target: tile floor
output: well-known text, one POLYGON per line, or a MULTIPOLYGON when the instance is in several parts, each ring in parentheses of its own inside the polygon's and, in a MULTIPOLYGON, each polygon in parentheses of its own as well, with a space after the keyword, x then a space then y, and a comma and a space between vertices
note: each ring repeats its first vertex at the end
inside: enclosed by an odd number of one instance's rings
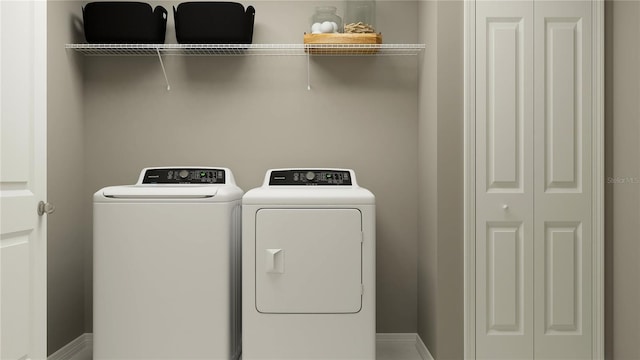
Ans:
POLYGON ((422 360, 422 358, 418 352, 416 346, 415 342, 399 342, 379 341, 376 345, 376 360, 422 360))
MULTIPOLYGON (((411 342, 390 342, 378 342, 376 348, 377 356, 377 360, 422 360, 416 348, 415 343, 411 342)), ((75 355, 71 360, 92 360, 91 349, 87 348, 75 355)))

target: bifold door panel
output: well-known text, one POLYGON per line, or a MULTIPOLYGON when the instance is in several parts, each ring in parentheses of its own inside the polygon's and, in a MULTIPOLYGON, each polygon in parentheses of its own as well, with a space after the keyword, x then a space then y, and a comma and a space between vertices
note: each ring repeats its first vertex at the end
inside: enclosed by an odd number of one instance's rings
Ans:
POLYGON ((255 240, 256 252, 256 309, 263 313, 355 313, 360 311, 362 303, 362 222, 360 210, 355 209, 260 209, 256 215, 256 236, 255 240))
POLYGON ((593 242, 593 154, 592 77, 594 73, 592 63, 592 52, 593 25, 590 1, 560 2, 541 1, 534 4, 535 52, 534 73, 544 75, 534 81, 535 114, 534 145, 536 152, 534 165, 535 243, 534 257, 535 261, 534 309, 535 319, 535 359, 592 359, 593 328, 592 324, 593 242))
POLYGON ((477 1, 476 48, 477 89, 476 138, 476 355, 478 359, 532 359, 534 342, 533 283, 533 197, 533 102, 533 11, 519 2, 491 2, 477 1))

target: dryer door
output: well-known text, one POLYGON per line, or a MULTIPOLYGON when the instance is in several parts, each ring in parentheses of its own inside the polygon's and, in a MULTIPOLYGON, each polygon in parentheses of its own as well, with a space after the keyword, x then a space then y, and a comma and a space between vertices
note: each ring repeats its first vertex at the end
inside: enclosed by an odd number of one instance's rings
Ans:
POLYGON ((356 313, 360 311, 362 303, 362 223, 360 210, 355 209, 260 209, 256 215, 256 307, 259 312, 266 313, 356 313))

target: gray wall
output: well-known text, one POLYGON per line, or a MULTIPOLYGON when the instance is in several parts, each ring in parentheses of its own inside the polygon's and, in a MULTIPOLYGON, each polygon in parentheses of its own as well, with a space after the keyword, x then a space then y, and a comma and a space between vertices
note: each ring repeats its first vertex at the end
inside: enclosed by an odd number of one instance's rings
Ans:
MULTIPOLYGON (((63 50, 64 43, 78 41, 72 24, 73 14, 78 14, 79 6, 72 2, 49 1, 49 137, 48 142, 49 198, 58 208, 49 221, 49 326, 49 354, 83 333, 91 331, 91 194, 102 186, 135 182, 140 167, 182 164, 224 165, 232 168, 245 191, 259 184, 266 168, 284 166, 342 166, 356 169, 361 183, 376 193, 378 204, 378 332, 418 332, 437 359, 460 358, 462 353, 462 152, 462 2, 410 1, 378 1, 379 26, 387 42, 427 43, 427 50, 419 57, 311 59, 312 92, 306 91, 306 57, 165 58, 172 91, 167 93, 157 59, 151 58, 85 58, 63 50), (393 179, 402 174, 400 185, 393 179)), ((634 180, 640 178, 640 70, 640 4, 629 1, 606 1, 606 176, 633 180, 606 186, 606 351, 608 359, 640 359, 639 266, 640 186, 634 180)), ((255 1, 258 17, 254 42, 296 43, 300 40, 315 2, 255 1)), ((171 22, 167 42, 174 42, 171 22)))
POLYGON ((84 252, 87 239, 82 232, 85 201, 82 197, 84 156, 84 135, 82 66, 83 58, 72 53, 65 52, 64 43, 80 41, 73 19, 79 15, 80 6, 73 2, 50 2, 48 8, 48 158, 48 201, 56 205, 56 212, 48 218, 48 322, 48 354, 52 353, 85 332, 84 313, 85 289, 84 252))
POLYGON ((640 359, 640 313, 637 308, 640 303, 640 225, 640 44, 640 3, 633 1, 606 1, 605 42, 606 46, 605 71, 605 120, 606 176, 616 180, 605 185, 606 210, 605 229, 605 280, 606 294, 605 298, 606 354, 608 359, 640 359))
MULTIPOLYGON (((85 148, 84 207, 88 214, 91 210, 91 195, 103 186, 135 183, 140 169, 146 166, 181 165, 209 165, 228 166, 233 170, 240 187, 246 190, 260 185, 267 168, 297 166, 354 168, 361 184, 377 196, 377 332, 416 332, 416 312, 417 166, 417 99, 418 77, 417 57, 327 58, 312 58, 310 63, 312 90, 307 91, 307 57, 258 57, 167 57, 164 62, 172 91, 166 91, 158 59, 153 57, 93 57, 84 59, 84 125, 85 148)), ((314 7, 312 2, 259 1, 255 3, 256 15, 255 43, 300 43, 314 7)), ((378 25, 387 43, 415 43, 417 39, 417 2, 394 1, 377 3, 378 25)), ((173 26, 170 22, 168 42, 173 42, 173 26)), ((91 299, 91 285, 88 281, 85 296, 91 299)), ((91 239, 90 227, 86 227, 85 238, 91 239)), ((87 331, 91 331, 91 325, 87 316, 87 331)), ((172 3, 162 3, 168 10, 172 3)))
POLYGON ((437 173, 438 185, 437 191, 438 215, 438 262, 437 355, 437 359, 463 359, 463 298, 464 294, 463 283, 463 187, 464 183, 463 152, 464 78, 463 63, 464 56, 463 17, 463 1, 443 1, 438 3, 438 141, 437 173))
POLYGON ((438 22, 438 3, 434 1, 420 1, 419 6, 419 42, 427 44, 428 48, 421 56, 419 79, 418 158, 418 181, 419 187, 418 200, 418 241, 417 245, 418 263, 417 285, 418 295, 418 333, 433 355, 437 354, 437 313, 438 273, 437 239, 438 223, 437 161, 438 139, 438 68, 438 38, 437 34, 438 22))
POLYGON ((463 183, 464 176, 463 164, 463 1, 458 1, 420 2, 420 41, 429 43, 429 50, 424 54, 421 65, 419 100, 419 187, 418 290, 418 332, 434 357, 438 359, 459 359, 463 357, 463 183))

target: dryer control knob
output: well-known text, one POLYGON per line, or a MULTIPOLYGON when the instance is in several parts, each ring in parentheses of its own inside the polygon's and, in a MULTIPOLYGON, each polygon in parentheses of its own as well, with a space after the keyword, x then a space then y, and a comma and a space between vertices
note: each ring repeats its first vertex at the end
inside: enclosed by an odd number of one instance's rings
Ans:
POLYGON ((307 172, 305 176, 308 181, 309 179, 309 181, 314 179, 316 175, 314 172, 310 171, 308 172, 307 172))
POLYGON ((186 179, 189 175, 189 171, 185 170, 181 170, 178 175, 182 179, 186 179))

